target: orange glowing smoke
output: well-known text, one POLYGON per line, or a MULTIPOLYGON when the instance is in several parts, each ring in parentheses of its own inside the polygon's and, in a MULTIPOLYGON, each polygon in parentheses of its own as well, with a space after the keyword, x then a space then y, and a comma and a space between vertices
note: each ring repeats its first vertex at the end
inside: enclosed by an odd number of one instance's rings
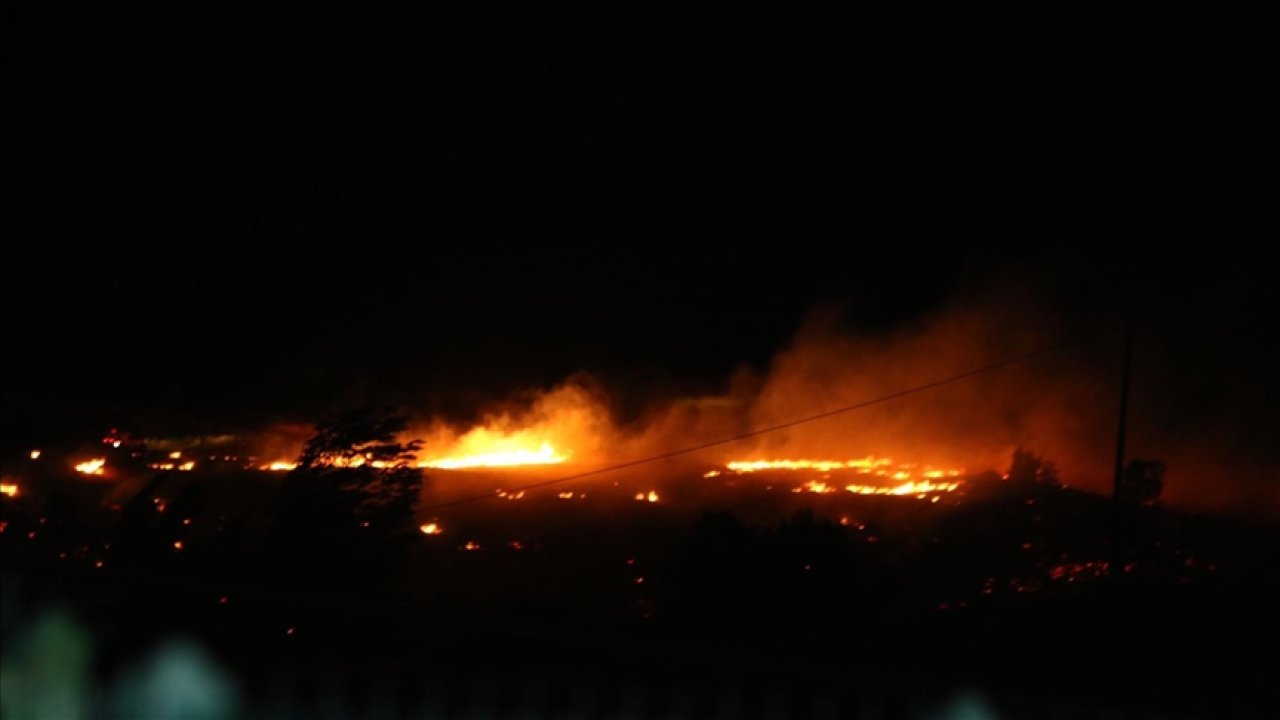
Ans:
POLYGON ((11 498, 19 496, 19 486, 15 483, 0 483, 0 494, 11 498))
POLYGON ((96 458, 81 463, 75 464, 74 469, 78 472, 87 475, 104 475, 106 459, 102 458, 96 458))

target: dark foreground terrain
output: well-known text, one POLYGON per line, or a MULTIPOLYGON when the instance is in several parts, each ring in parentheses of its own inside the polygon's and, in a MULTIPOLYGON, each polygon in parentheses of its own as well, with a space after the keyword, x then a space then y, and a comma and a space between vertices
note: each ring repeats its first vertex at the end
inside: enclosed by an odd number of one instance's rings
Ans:
POLYGON ((368 531, 339 537, 280 530, 271 523, 279 477, 245 472, 158 474, 122 503, 107 500, 110 487, 53 483, 3 502, 3 705, 5 717, 106 718, 148 716, 295 718, 576 717, 852 717, 885 718, 1092 717, 1261 717, 1276 706, 1274 668, 1280 600, 1276 527, 1148 507, 1117 515, 1108 499, 1060 487, 976 481, 940 500, 791 493, 765 479, 711 501, 687 498, 668 482, 661 502, 635 501, 629 488, 602 483, 585 502, 558 497, 563 487, 441 512, 439 534, 368 531))

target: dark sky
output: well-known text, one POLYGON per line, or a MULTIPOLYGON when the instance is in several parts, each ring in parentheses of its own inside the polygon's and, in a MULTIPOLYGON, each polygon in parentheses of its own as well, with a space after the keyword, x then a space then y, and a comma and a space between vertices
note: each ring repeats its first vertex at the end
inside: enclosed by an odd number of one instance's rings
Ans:
POLYGON ((1271 294, 1267 261, 1239 250, 1259 233, 1260 210, 1276 199, 1262 150, 1269 142, 1262 3, 1186 14, 1158 3, 1011 10, 862 4, 844 11, 734 4, 698 9, 642 3, 429 6, 414 15, 194 9, 183 4, 38 3, 7 3, 4 18, 3 266, 4 400, 7 429, 50 417, 146 413, 236 421, 252 416, 302 416, 369 399, 399 398, 452 411, 584 368, 630 388, 716 383, 739 363, 764 363, 815 304, 840 306, 852 330, 875 333, 910 321, 956 293, 1023 273, 1053 287, 1062 312, 1086 317, 1111 307, 1125 286, 1177 296, 1192 285, 1189 320, 1232 334, 1254 328, 1271 294))

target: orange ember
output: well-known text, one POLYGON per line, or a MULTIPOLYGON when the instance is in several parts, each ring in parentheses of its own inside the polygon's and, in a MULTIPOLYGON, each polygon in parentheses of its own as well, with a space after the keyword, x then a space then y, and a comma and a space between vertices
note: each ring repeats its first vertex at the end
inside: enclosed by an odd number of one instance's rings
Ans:
POLYGON ((73 465, 77 472, 88 475, 100 475, 104 474, 106 461, 105 458, 97 458, 73 465))
MULTIPOLYGON (((823 473, 821 479, 808 480, 791 490, 796 493, 806 492, 824 494, 837 492, 842 486, 829 481, 834 473, 851 473, 861 476, 897 481, 892 485, 857 483, 843 484, 843 490, 855 494, 870 495, 914 496, 923 498, 940 493, 953 492, 963 483, 959 478, 965 473, 963 468, 939 468, 927 465, 922 467, 913 463, 895 463, 891 458, 868 456, 864 458, 845 460, 791 459, 730 461, 725 465, 726 469, 737 474, 745 474, 766 471, 780 471, 791 472, 806 471, 823 473)), ((703 477, 716 477, 720 472, 712 470, 703 477)))
POLYGON ((0 483, 0 494, 11 498, 19 496, 19 486, 15 483, 0 483))
POLYGON ((286 460, 277 460, 268 464, 260 466, 261 470, 280 472, 292 471, 297 467, 297 463, 286 460))
MULTIPOLYGON (((903 480, 911 479, 917 475, 927 478, 958 477, 964 473, 964 468, 938 468, 927 466, 920 470, 918 465, 911 463, 896 463, 890 458, 868 456, 861 459, 839 460, 789 459, 766 460, 732 461, 725 464, 727 469, 740 474, 772 470, 793 471, 806 470, 822 472, 851 471, 863 475, 872 475, 903 480)), ((715 477, 709 473, 705 477, 715 477)))

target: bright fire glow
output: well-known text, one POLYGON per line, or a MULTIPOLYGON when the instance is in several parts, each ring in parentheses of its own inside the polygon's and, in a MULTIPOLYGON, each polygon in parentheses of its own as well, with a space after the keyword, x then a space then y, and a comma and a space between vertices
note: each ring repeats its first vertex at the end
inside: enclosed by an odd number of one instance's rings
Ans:
POLYGON ((828 493, 835 492, 836 488, 820 481, 808 481, 803 485, 792 490, 795 493, 806 492, 819 493, 823 494, 828 493))
POLYGON ((416 460, 420 468, 455 469, 552 465, 573 462, 593 461, 602 448, 603 435, 609 426, 607 406, 590 386, 571 381, 550 390, 528 397, 532 402, 513 402, 486 414, 474 425, 461 427, 437 418, 424 425, 408 429, 407 437, 421 439, 424 445, 416 460))
POLYGON ((648 493, 638 493, 634 496, 636 501, 646 501, 651 503, 655 503, 659 501, 659 496, 657 492, 653 491, 649 491, 648 493))
POLYGON ((268 464, 260 466, 261 470, 281 472, 294 470, 298 465, 294 462, 284 460, 277 460, 268 464))
POLYGON ((40 458, 42 451, 38 449, 34 449, 30 451, 29 456, 31 460, 36 460, 40 458))
POLYGON ((930 466, 923 467, 910 463, 896 463, 890 458, 868 456, 860 459, 842 460, 788 459, 768 460, 731 461, 726 464, 727 469, 740 474, 771 470, 792 471, 808 470, 821 472, 852 471, 862 475, 872 475, 900 480, 909 480, 917 476, 932 479, 961 476, 964 472, 964 468, 937 468, 930 466))
POLYGON ((458 444, 453 455, 419 461, 418 466, 423 468, 454 469, 485 467, 509 467, 514 466, 556 464, 565 462, 571 453, 562 453, 546 441, 535 447, 524 444, 524 439, 516 436, 504 436, 482 428, 477 428, 466 435, 458 444))
POLYGON ((195 465, 195 461, 187 461, 176 465, 172 462, 158 463, 153 463, 148 466, 152 469, 168 471, 172 470, 185 471, 190 471, 194 469, 195 465))
POLYGON ((864 458, 840 461, 836 460, 790 459, 770 460, 732 461, 725 465, 728 469, 738 473, 747 473, 765 470, 813 470, 823 472, 848 469, 857 471, 862 474, 871 474, 883 468, 893 466, 892 459, 869 456, 864 458))
POLYGON ((899 482, 889 485, 875 485, 859 483, 843 485, 844 490, 855 494, 868 495, 916 496, 922 499, 935 494, 955 491, 962 484, 958 478, 964 474, 963 468, 939 468, 908 463, 896 463, 890 458, 868 456, 860 459, 840 460, 792 459, 731 461, 724 466, 732 472, 743 474, 764 471, 809 471, 825 473, 821 480, 808 480, 791 491, 798 493, 805 492, 825 494, 838 491, 840 486, 831 482, 829 473, 852 472, 858 475, 889 479, 899 482), (946 477, 953 480, 939 482, 946 477))
POLYGON ((440 525, 435 522, 431 522, 420 525, 419 530, 426 535, 440 535, 443 531, 440 525))
POLYGON ((78 472, 88 475, 100 475, 104 474, 106 460, 103 458, 98 458, 75 464, 74 469, 78 472))
POLYGON ((19 493, 19 486, 15 483, 0 483, 0 494, 11 498, 16 497, 19 493))
POLYGON ((892 486, 874 486, 853 484, 845 487, 848 492, 865 495, 896 495, 900 496, 915 495, 922 498, 929 494, 954 491, 960 486, 960 482, 936 483, 925 481, 918 482, 908 482, 892 486))

